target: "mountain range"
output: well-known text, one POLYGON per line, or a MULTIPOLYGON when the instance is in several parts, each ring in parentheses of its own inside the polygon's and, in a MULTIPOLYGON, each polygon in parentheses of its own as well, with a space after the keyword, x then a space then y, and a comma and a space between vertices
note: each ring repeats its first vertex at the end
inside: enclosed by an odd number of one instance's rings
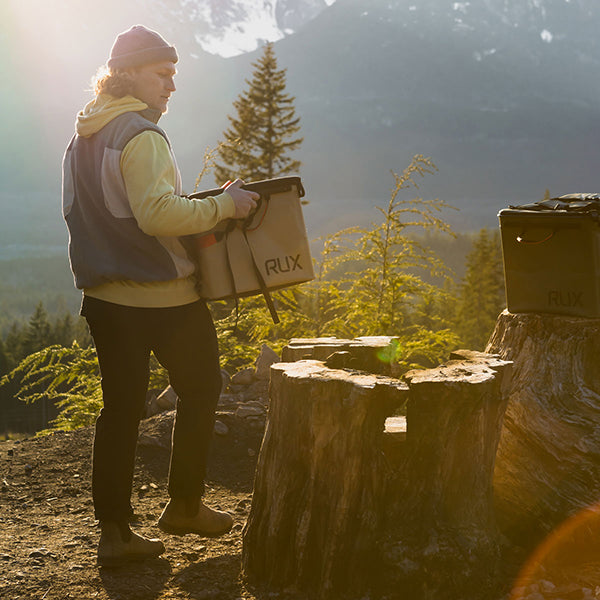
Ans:
MULTIPOLYGON (((105 61, 115 35, 137 21, 159 30, 180 51, 178 89, 162 122, 175 148, 187 189, 191 191, 206 147, 214 147, 226 127, 233 101, 244 88, 265 41, 273 41, 280 68, 287 68, 287 82, 301 120, 304 143, 298 155, 309 202, 305 213, 309 233, 316 235, 344 226, 377 218, 373 205, 386 205, 393 182, 390 171, 402 171, 415 153, 432 157, 440 171, 424 179, 417 195, 441 198, 461 209, 447 218, 462 230, 497 225, 496 213, 505 206, 538 200, 548 189, 552 195, 598 190, 596 140, 600 117, 600 49, 596 34, 600 19, 598 0, 266 0, 135 0, 125 6, 115 0, 105 0, 102 7, 73 0, 48 7, 42 0, 10 0, 0 11, 4 19, 0 48, 9 59, 0 68, 0 75, 10 83, 0 120, 7 141, 0 155, 0 200, 14 212, 11 224, 28 215, 31 223, 44 216, 53 223, 60 186, 59 158, 72 132, 73 117, 91 95, 85 89, 96 67, 105 61), (34 20, 22 7, 38 7, 34 20)), ((51 243, 64 236, 64 229, 58 230, 51 243)))

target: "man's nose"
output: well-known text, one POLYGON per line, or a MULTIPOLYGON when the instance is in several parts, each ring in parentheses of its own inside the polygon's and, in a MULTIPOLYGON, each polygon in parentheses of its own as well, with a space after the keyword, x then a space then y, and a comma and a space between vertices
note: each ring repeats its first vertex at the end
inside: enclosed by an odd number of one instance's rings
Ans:
POLYGON ((173 79, 170 79, 168 82, 168 90, 172 92, 176 91, 176 87, 173 79))

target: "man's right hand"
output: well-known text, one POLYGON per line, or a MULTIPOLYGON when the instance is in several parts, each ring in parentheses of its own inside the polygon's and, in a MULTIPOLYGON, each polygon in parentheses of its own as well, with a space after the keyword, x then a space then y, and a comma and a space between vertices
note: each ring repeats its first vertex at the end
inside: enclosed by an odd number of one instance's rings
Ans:
POLYGON ((237 178, 234 182, 227 185, 224 190, 230 194, 234 202, 235 208, 234 219, 244 219, 256 208, 258 199, 260 197, 258 193, 242 189, 245 182, 241 179, 237 178))

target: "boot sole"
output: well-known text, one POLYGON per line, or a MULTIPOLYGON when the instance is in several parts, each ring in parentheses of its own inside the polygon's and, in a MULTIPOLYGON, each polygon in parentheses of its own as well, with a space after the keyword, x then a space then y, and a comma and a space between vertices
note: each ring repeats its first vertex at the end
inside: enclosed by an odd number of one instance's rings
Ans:
POLYGON ((126 565, 135 562, 155 559, 162 555, 164 551, 159 552, 161 553, 151 554, 127 555, 119 557, 106 557, 97 559, 97 566, 104 567, 112 568, 126 565))
POLYGON ((209 532, 187 527, 180 527, 174 526, 159 520, 157 524, 160 530, 168 534, 179 536, 183 536, 189 534, 195 534, 204 537, 214 538, 222 536, 230 532, 232 527, 233 526, 228 527, 227 529, 215 532, 209 532))

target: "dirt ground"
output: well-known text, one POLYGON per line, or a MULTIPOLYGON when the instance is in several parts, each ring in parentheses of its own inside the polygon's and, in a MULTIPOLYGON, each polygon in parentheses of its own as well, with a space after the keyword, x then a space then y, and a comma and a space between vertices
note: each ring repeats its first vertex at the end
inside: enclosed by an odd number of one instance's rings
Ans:
POLYGON ((0 442, 0 598, 8 600, 83 600, 226 599, 293 598, 284 594, 271 595, 248 589, 240 579, 242 541, 241 532, 249 511, 254 470, 263 430, 255 425, 241 427, 232 419, 228 422, 229 432, 226 437, 215 436, 205 498, 208 504, 231 512, 235 517, 235 524, 230 534, 218 539, 166 536, 154 526, 167 498, 168 440, 173 414, 164 413, 143 421, 141 426, 134 486, 133 502, 138 519, 132 526, 134 530, 151 537, 161 537, 168 551, 158 559, 111 569, 99 569, 96 564, 96 548, 99 532, 92 510, 90 483, 92 428, 56 433, 45 437, 0 442))
MULTIPOLYGON (((239 419, 230 411, 217 416, 226 426, 227 434, 215 436, 207 483, 206 503, 234 514, 235 524, 230 533, 218 539, 166 536, 154 526, 167 498, 166 489, 172 412, 162 413, 143 421, 140 430, 133 499, 138 521, 132 525, 135 530, 150 537, 161 537, 168 549, 161 558, 111 569, 96 566, 96 549, 99 531, 93 516, 90 486, 90 464, 93 429, 89 428, 21 440, 0 441, 0 600, 184 600, 314 600, 292 590, 276 591, 251 588, 241 579, 242 530, 250 509, 254 472, 264 426, 260 419, 239 419)), ((538 556, 527 577, 516 583, 511 596, 509 580, 500 583, 496 600, 600 600, 600 516, 600 512, 593 512, 592 519, 578 529, 584 532, 585 542, 564 547, 543 563, 538 556)), ((393 589, 359 599, 414 600, 399 590, 393 589)), ((517 569, 514 565, 505 573, 511 580, 517 569)))

